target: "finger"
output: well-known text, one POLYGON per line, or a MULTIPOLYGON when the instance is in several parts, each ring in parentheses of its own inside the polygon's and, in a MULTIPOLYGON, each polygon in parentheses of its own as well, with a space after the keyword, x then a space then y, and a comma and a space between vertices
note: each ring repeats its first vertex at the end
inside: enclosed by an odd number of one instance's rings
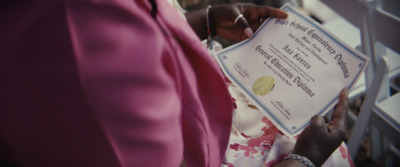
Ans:
POLYGON ((335 125, 333 126, 345 127, 346 117, 347 119, 348 105, 348 93, 347 88, 343 88, 340 93, 339 98, 339 100, 335 107, 334 111, 332 115, 331 122, 330 124, 335 125))
POLYGON ((310 123, 310 127, 319 127, 326 126, 326 124, 325 120, 322 116, 318 115, 316 115, 312 117, 310 123))
POLYGON ((245 17, 241 17, 240 19, 239 17, 238 23, 239 23, 243 26, 244 32, 249 38, 252 38, 254 34, 250 26, 245 17))
POLYGON ((239 8, 236 7, 234 10, 234 11, 236 18, 234 21, 235 24, 239 24, 242 25, 244 33, 245 34, 250 38, 252 38, 254 34, 251 28, 251 27, 248 22, 244 16, 239 18, 237 17, 243 14, 241 13, 239 8), (237 21, 235 20, 238 19, 237 21))
POLYGON ((326 116, 322 117, 324 118, 325 123, 329 123, 330 121, 328 117, 326 116))
POLYGON ((259 6, 258 5, 257 10, 258 15, 265 17, 276 17, 282 19, 284 19, 288 17, 288 14, 284 11, 280 9, 270 7, 266 6, 259 6))

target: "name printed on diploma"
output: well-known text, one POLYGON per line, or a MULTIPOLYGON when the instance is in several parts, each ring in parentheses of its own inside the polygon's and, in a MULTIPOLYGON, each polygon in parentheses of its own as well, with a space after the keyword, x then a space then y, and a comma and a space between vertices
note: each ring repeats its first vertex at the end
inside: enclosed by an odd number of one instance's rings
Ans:
POLYGON ((268 18, 255 33, 253 38, 241 42, 224 49, 214 55, 225 75, 244 92, 259 109, 286 135, 293 136, 298 134, 309 124, 310 118, 316 114, 326 114, 336 103, 340 90, 344 87, 351 89, 364 70, 369 59, 331 34, 308 16, 298 11, 287 3, 281 8, 289 14, 287 19, 268 18))

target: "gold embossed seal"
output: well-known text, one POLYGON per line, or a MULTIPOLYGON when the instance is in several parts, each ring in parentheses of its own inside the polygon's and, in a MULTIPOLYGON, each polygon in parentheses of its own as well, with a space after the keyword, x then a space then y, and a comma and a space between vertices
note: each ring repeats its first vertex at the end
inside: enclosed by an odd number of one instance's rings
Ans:
POLYGON ((258 95, 262 96, 267 94, 272 91, 275 85, 274 80, 275 79, 269 76, 263 76, 259 78, 253 83, 252 88, 253 92, 257 95, 258 95))

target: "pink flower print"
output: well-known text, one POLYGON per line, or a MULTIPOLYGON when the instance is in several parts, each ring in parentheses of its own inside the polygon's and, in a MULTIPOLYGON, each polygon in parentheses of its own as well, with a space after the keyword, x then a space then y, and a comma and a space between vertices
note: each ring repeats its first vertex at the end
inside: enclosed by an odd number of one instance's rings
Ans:
POLYGON ((230 147, 230 149, 232 149, 236 151, 239 151, 239 144, 237 143, 233 144, 231 144, 230 147))
POLYGON ((247 157, 249 157, 254 158, 254 154, 258 153, 259 152, 255 149, 251 147, 245 146, 243 148, 244 152, 245 151, 244 155, 247 157))
POLYGON ((263 122, 269 126, 274 126, 272 122, 266 117, 263 117, 262 119, 262 123, 263 122))
POLYGON ((264 131, 264 134, 273 134, 275 137, 278 132, 279 134, 279 131, 267 117, 263 117, 262 119, 262 123, 263 122, 267 125, 260 130, 264 131))
POLYGON ((225 76, 224 75, 225 82, 229 84, 232 84, 232 82, 225 76))
POLYGON ((263 152, 268 150, 271 149, 273 143, 276 137, 276 134, 280 132, 279 131, 272 123, 272 122, 265 117, 262 117, 262 122, 266 124, 265 126, 259 129, 265 133, 262 136, 256 137, 249 136, 244 133, 239 133, 245 138, 249 140, 243 145, 236 143, 230 145, 230 149, 237 151, 244 151, 244 156, 254 158, 254 154, 255 156, 258 152, 259 153, 263 156, 263 152))
POLYGON ((339 148, 340 154, 341 152, 341 156, 343 159, 347 159, 350 165, 353 167, 355 166, 352 160, 350 155, 349 154, 348 150, 346 149, 345 148, 342 144, 339 148))
POLYGON ((251 138, 252 137, 245 134, 242 132, 240 133, 243 137, 247 138, 251 138))
POLYGON ((232 149, 236 151, 241 151, 239 150, 245 151, 244 154, 246 157, 250 157, 251 155, 251 158, 254 158, 254 154, 258 153, 259 152, 255 149, 251 147, 243 145, 241 145, 237 143, 233 144, 231 144, 230 147, 230 149, 232 149))
POLYGON ((234 98, 232 98, 233 108, 236 109, 237 109, 237 106, 236 101, 238 101, 234 98))
POLYGON ((274 166, 277 164, 277 160, 273 160, 269 161, 266 165, 265 163, 265 167, 269 167, 274 166))
POLYGON ((233 104, 232 104, 234 109, 237 109, 237 105, 234 101, 233 104))
POLYGON ((266 154, 264 153, 268 151, 269 153, 269 149, 270 151, 272 147, 272 143, 270 144, 262 144, 261 155, 262 155, 266 154))
POLYGON ((262 122, 266 123, 267 125, 261 129, 264 133, 263 135, 259 137, 255 137, 248 140, 247 144, 248 146, 253 148, 256 147, 262 147, 265 149, 270 149, 273 142, 274 142, 276 135, 279 131, 266 117, 263 117, 262 122))
POLYGON ((274 136, 276 136, 276 134, 280 132, 279 131, 275 126, 271 127, 264 127, 260 130, 264 131, 264 134, 270 134, 274 136))
POLYGON ((352 160, 350 156, 348 160, 348 161, 351 166, 351 167, 355 167, 355 165, 352 160))
POLYGON ((348 158, 348 154, 345 148, 341 145, 339 148, 340 154, 341 152, 341 157, 344 159, 348 158))
POLYGON ((253 138, 250 139, 247 143, 249 147, 261 147, 265 145, 271 145, 275 139, 275 134, 264 134, 264 135, 259 137, 253 138))

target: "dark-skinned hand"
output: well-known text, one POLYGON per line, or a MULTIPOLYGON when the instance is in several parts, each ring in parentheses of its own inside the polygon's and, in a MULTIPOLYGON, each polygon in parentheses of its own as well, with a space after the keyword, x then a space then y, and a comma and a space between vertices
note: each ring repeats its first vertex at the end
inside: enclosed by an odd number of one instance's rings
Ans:
POLYGON ((341 144, 344 139, 346 130, 346 123, 348 108, 348 95, 347 90, 345 87, 341 92, 339 96, 339 100, 334 109, 334 111, 330 122, 322 116, 317 115, 312 118, 310 124, 300 135, 296 143, 295 148, 293 153, 304 156, 308 158, 317 166, 321 166, 325 161, 341 144))
POLYGON ((254 31, 256 31, 266 18, 271 17, 276 17, 282 19, 287 18, 288 14, 282 10, 266 6, 260 6, 249 3, 235 3, 229 4, 216 5, 211 8, 209 12, 210 22, 212 32, 217 35, 223 38, 233 41, 241 41, 248 38, 248 37, 252 37, 254 31), (236 24, 234 24, 235 18, 241 13, 244 17, 239 18, 236 24), (246 27, 248 29, 245 31, 246 27))

